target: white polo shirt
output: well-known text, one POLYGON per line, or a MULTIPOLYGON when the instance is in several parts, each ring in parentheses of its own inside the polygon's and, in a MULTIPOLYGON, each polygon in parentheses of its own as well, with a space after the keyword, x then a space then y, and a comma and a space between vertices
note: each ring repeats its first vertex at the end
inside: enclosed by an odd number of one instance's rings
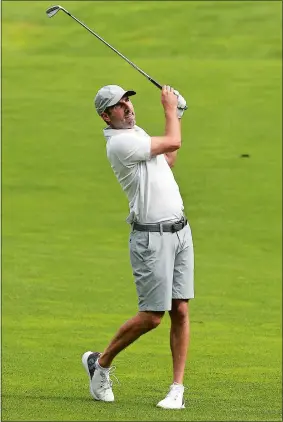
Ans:
POLYGON ((109 127, 103 130, 104 135, 107 141, 107 156, 111 164, 113 170, 122 188, 128 197, 129 203, 130 213, 126 221, 131 224, 134 220, 140 223, 153 223, 176 219, 180 219, 183 214, 183 203, 178 186, 175 180, 172 172, 163 154, 151 157, 151 138, 142 128, 135 126, 131 129, 113 129, 109 127))

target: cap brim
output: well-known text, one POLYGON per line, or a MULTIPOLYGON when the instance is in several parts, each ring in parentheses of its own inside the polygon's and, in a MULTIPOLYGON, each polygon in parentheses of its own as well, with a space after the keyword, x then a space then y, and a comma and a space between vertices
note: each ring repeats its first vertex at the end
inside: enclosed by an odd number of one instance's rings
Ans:
POLYGON ((126 96, 131 96, 136 95, 136 92, 132 90, 129 90, 128 92, 127 90, 123 96, 128 95, 126 96))
POLYGON ((122 95, 123 96, 119 95, 114 97, 112 101, 109 104, 108 103, 106 108, 113 106, 118 103, 121 99, 122 98, 125 96, 131 96, 136 95, 136 92, 132 90, 127 90, 129 91, 125 91, 122 95))

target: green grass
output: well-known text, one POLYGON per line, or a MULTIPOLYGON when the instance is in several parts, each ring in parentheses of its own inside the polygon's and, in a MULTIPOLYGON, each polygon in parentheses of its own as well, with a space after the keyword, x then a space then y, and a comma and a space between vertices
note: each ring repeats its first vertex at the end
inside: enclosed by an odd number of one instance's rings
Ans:
POLYGON ((139 91, 134 100, 139 125, 153 135, 162 134, 164 123, 159 92, 144 78, 64 14, 48 19, 44 14, 49 2, 3 1, 2 6, 2 210, 2 420, 52 420, 56 421, 87 420, 136 420, 261 421, 282 420, 281 285, 281 166, 281 70, 281 3, 272 1, 196 2, 61 2, 64 6, 161 83, 173 84, 187 99, 190 106, 183 119, 183 144, 174 172, 179 185, 193 232, 196 260, 196 298, 191 304, 191 344, 185 380, 187 407, 183 412, 163 411, 154 405, 163 397, 171 381, 171 365, 168 336, 169 318, 118 356, 115 362, 121 385, 115 387, 116 402, 112 404, 96 403, 90 400, 86 376, 80 362, 81 353, 88 349, 102 350, 120 325, 137 311, 137 301, 128 255, 127 202, 107 161, 102 133, 103 123, 97 116, 92 103, 95 93, 103 84, 114 83, 139 91), (240 154, 249 154, 251 158, 240 158, 240 154))

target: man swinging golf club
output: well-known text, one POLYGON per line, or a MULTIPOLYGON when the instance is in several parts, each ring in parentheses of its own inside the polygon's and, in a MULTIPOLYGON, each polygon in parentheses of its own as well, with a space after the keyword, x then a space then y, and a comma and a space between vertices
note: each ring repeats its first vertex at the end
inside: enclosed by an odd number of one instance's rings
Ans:
POLYGON ((112 361, 118 354, 142 335, 157 327, 168 310, 171 319, 170 342, 173 365, 173 378, 168 394, 156 406, 167 409, 181 409, 185 407, 183 395, 184 391, 183 381, 189 340, 189 326, 188 303, 194 296, 194 261, 192 237, 190 227, 184 214, 183 202, 171 169, 175 162, 178 150, 181 146, 181 119, 186 108, 186 102, 182 96, 170 86, 162 86, 161 101, 165 115, 165 128, 164 135, 151 137, 141 128, 136 125, 134 108, 130 98, 137 92, 127 91, 116 85, 108 85, 100 89, 95 98, 96 111, 107 124, 104 133, 108 158, 115 175, 128 198, 130 211, 127 221, 132 227, 129 240, 130 256, 138 299, 138 313, 123 324, 102 353, 89 351, 83 354, 82 361, 90 380, 90 393, 95 400, 113 402, 114 398, 110 376, 112 361))

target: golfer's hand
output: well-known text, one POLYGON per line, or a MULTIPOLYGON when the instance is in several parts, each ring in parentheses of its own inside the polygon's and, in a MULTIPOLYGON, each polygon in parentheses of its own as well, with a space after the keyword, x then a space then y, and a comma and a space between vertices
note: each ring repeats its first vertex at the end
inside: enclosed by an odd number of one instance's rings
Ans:
POLYGON ((176 90, 174 90, 174 92, 178 99, 177 110, 177 115, 179 119, 181 119, 186 108, 186 101, 182 95, 176 90))
POLYGON ((161 100, 165 113, 176 113, 177 109, 178 101, 178 99, 174 92, 174 88, 166 85, 162 87, 161 98, 161 100))

